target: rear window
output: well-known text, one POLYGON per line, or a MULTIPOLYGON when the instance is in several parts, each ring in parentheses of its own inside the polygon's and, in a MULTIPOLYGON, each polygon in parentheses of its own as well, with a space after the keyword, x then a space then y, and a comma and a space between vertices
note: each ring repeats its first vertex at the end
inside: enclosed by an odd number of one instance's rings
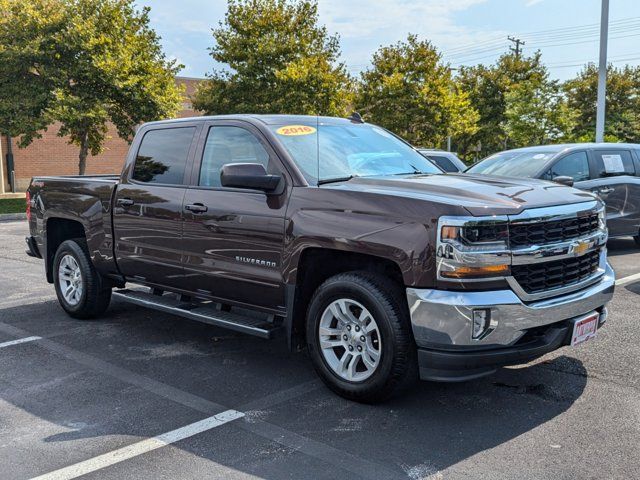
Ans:
POLYGON ((184 183, 184 177, 188 154, 195 131, 195 127, 181 127, 177 128, 160 129, 148 131, 144 136, 137 154, 132 178, 140 182, 178 185, 184 183))

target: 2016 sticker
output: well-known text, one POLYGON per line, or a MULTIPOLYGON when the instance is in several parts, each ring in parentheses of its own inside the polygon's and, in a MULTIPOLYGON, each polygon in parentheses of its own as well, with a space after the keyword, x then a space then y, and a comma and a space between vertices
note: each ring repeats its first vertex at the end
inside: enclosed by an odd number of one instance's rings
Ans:
POLYGON ((312 134, 316 132, 316 128, 308 126, 302 125, 287 125, 289 126, 284 126, 277 129, 276 132, 277 134, 285 136, 292 136, 307 135, 312 134))

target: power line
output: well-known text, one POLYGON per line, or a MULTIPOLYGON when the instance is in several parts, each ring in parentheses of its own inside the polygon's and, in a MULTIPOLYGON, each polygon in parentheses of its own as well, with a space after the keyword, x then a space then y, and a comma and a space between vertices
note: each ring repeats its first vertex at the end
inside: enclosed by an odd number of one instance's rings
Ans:
MULTIPOLYGON (((552 69, 559 68, 564 68, 580 66, 586 65, 590 63, 596 65, 593 59, 575 63, 557 63, 545 64, 548 68, 552 69)), ((635 57, 619 57, 611 58, 608 63, 614 64, 616 63, 640 60, 640 55, 635 57)))
MULTIPOLYGON (((520 38, 524 38, 528 40, 534 37, 538 37, 559 35, 565 32, 567 35, 584 34, 584 30, 594 30, 597 34, 599 31, 599 23, 590 24, 574 26, 570 26, 558 28, 526 32, 519 34, 520 38)), ((471 51, 475 50, 479 47, 483 47, 498 42, 502 42, 504 37, 498 36, 492 39, 490 38, 483 41, 461 45, 447 50, 448 54, 460 53, 464 51, 471 51)), ((629 23, 634 23, 640 21, 640 17, 630 17, 610 22, 611 27, 617 26, 621 28, 627 27, 629 23)))
MULTIPOLYGON (((569 45, 583 43, 588 43, 598 39, 599 33, 595 32, 589 34, 567 35, 556 38, 543 38, 539 40, 525 39, 530 45, 525 49, 534 49, 540 47, 569 45), (579 41, 574 43, 561 42, 564 40, 570 40, 584 38, 592 37, 591 39, 579 41)), ((468 57, 474 57, 479 54, 498 51, 504 49, 504 39, 497 46, 486 48, 479 48, 475 50, 471 50, 465 53, 454 53, 448 52, 442 55, 451 61, 459 61, 463 58, 468 57)), ((619 29, 611 29, 609 33, 621 33, 636 32, 640 30, 640 23, 636 23, 619 29)), ((611 36, 610 39, 625 38, 632 35, 611 36)))
MULTIPOLYGON (((551 47, 566 46, 582 44, 588 43, 592 43, 599 39, 593 39, 589 40, 585 40, 573 42, 558 43, 544 44, 535 44, 531 46, 525 48, 529 49, 546 48, 551 47)), ((640 35, 640 33, 633 34, 625 35, 609 37, 609 40, 613 40, 626 38, 638 36, 640 35)))

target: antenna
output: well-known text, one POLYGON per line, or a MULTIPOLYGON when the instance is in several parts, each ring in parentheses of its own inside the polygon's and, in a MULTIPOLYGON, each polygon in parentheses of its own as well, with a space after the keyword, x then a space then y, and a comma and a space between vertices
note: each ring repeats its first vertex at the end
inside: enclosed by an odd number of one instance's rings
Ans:
POLYGON ((347 119, 354 123, 365 123, 361 115, 357 112, 352 112, 350 116, 347 119))
POLYGON ((316 115, 316 152, 317 174, 317 184, 319 187, 320 183, 320 146, 319 144, 320 140, 320 136, 319 115, 316 115))

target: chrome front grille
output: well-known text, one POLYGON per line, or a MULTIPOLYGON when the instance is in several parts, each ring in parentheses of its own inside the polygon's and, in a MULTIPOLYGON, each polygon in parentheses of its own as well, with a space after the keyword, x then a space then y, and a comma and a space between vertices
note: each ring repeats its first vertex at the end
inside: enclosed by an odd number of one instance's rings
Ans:
POLYGON ((596 274, 599 266, 600 249, 586 253, 582 256, 526 265, 512 265, 512 275, 524 291, 528 294, 534 294, 579 284, 589 279, 596 274))
POLYGON ((531 302, 559 296, 578 291, 598 281, 607 270, 606 245, 608 234, 604 220, 604 206, 600 200, 594 200, 586 202, 528 209, 516 214, 475 217, 443 217, 439 218, 437 245, 437 278, 441 281, 451 281, 451 277, 447 277, 442 273, 451 271, 454 266, 467 266, 471 269, 478 269, 488 266, 508 267, 499 271, 507 273, 459 279, 469 285, 490 280, 505 280, 522 301, 531 302), (464 228, 464 241, 443 241, 442 234, 444 226, 464 228))
POLYGON ((511 248, 533 245, 542 245, 570 240, 582 237, 594 233, 599 229, 598 213, 593 213, 579 217, 548 221, 541 221, 529 223, 513 224, 509 226, 509 240, 511 248))

